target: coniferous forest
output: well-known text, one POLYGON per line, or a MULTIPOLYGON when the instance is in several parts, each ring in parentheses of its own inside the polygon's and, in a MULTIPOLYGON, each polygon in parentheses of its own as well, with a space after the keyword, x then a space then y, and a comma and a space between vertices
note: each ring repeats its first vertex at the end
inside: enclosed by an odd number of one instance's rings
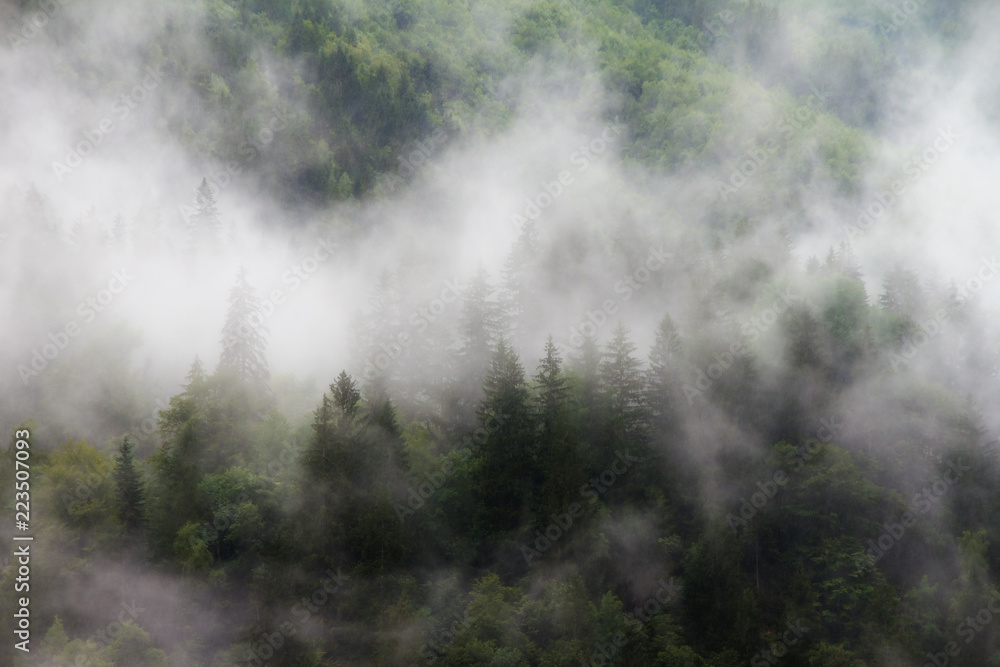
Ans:
POLYGON ((997 8, 974 0, 285 0, 0 0, 0 628, 0 665, 51 667, 615 666, 1000 667, 1000 291, 994 174, 1000 173, 997 8))

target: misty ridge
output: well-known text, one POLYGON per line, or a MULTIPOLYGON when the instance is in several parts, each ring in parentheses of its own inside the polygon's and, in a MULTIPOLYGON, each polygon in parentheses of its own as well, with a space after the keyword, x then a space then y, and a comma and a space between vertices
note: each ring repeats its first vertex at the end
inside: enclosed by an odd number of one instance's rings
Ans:
POLYGON ((436 2, 421 0, 174 0, 139 4, 106 0, 8 0, 0 4, 0 384, 2 539, 0 664, 16 666, 650 665, 658 667, 1000 665, 1000 504, 997 251, 993 175, 999 166, 996 11, 990 2, 927 0, 822 3, 707 0, 436 2))

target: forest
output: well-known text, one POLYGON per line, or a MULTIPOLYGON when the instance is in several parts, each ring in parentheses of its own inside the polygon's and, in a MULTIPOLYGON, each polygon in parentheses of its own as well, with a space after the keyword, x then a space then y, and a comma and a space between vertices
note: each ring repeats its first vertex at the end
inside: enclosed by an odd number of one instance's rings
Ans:
POLYGON ((0 413, 1 665, 49 667, 619 666, 1000 667, 1000 413, 1000 326, 992 174, 1000 168, 994 7, 969 1, 561 0, 170 0, 135 5, 115 0, 5 0, 0 6, 0 413))

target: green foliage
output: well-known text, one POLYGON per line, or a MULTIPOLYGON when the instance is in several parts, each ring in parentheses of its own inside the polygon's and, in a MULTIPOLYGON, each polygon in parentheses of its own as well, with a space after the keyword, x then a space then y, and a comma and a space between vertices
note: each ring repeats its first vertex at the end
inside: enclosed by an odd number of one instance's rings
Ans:
POLYGON ((123 440, 115 459, 113 477, 116 495, 116 516, 128 530, 135 531, 144 525, 146 518, 146 502, 141 470, 137 465, 133 453, 133 446, 127 436, 123 440))

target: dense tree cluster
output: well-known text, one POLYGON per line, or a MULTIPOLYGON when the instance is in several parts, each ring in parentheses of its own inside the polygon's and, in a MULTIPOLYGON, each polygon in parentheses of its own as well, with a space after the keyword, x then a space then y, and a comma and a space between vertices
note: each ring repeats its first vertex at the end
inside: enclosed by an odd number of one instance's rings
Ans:
MULTIPOLYGON (((814 36, 815 57, 809 63, 785 56, 798 47, 786 9, 752 0, 539 1, 456 4, 407 0, 177 0, 139 55, 197 93, 158 128, 204 164, 237 164, 296 219, 299 206, 387 197, 449 144, 500 134, 524 111, 511 80, 592 59, 598 86, 611 99, 598 120, 620 127, 625 166, 665 180, 694 173, 711 195, 684 224, 635 185, 637 214, 611 204, 562 226, 524 222, 501 267, 428 288, 431 279, 413 262, 385 269, 356 321, 347 367, 314 393, 287 376, 270 375, 263 305, 243 267, 220 312, 222 352, 213 367, 196 357, 177 393, 154 403, 148 374, 131 366, 138 332, 109 317, 53 359, 20 359, 18 382, 6 386, 0 416, 31 414, 27 427, 53 445, 32 450, 32 491, 39 547, 33 560, 32 623, 40 638, 35 656, 16 656, 9 642, 0 645, 0 664, 95 665, 653 665, 659 667, 918 665, 947 654, 948 665, 1000 666, 1000 625, 991 622, 1000 577, 1000 461, 970 391, 994 383, 1000 367, 996 328, 974 298, 923 268, 899 264, 877 279, 865 276, 848 242, 801 266, 793 258, 790 226, 807 224, 805 192, 829 192, 845 210, 857 209, 873 135, 890 112, 882 93, 902 63, 919 56, 929 35, 948 44, 962 36, 963 2, 925 0, 904 31, 892 7, 831 2, 829 30, 814 36), (586 281, 618 300, 588 302, 568 316, 586 281), (192 50, 182 35, 197 34, 210 48, 192 50), (653 247, 662 257, 635 282, 653 247), (750 155, 755 179, 740 178, 750 155)), ((13 193, 4 241, 19 257, 44 257, 68 276, 99 252, 124 262, 135 250, 186 257, 189 278, 206 268, 213 252, 235 246, 215 199, 223 184, 204 177, 178 222, 149 200, 127 215, 90 207, 63 220, 34 185, 13 193)), ((18 327, 44 338, 61 312, 49 302, 59 283, 42 262, 11 262, 18 327)), ((65 76, 103 85, 85 58, 59 62, 65 76)), ((14 486, 13 443, 0 458, 0 489, 14 486)), ((53 15, 48 31, 54 39, 72 28, 73 12, 53 15)), ((0 590, 11 591, 17 573, 12 561, 0 573, 0 590)), ((0 617, 12 619, 11 596, 0 595, 0 617)))
MULTIPOLYGON (((46 529, 66 540, 68 553, 39 567, 55 581, 71 575, 54 570, 63 559, 115 556, 130 568, 167 573, 202 587, 203 603, 248 610, 204 647, 193 640, 159 648, 141 618, 108 645, 87 641, 88 621, 63 615, 39 619, 51 626, 43 646, 50 665, 84 654, 115 665, 116 651, 138 651, 150 665, 183 659, 192 664, 231 664, 262 652, 260 637, 283 636, 269 664, 577 664, 604 657, 606 664, 737 665, 777 650, 802 664, 907 664, 966 636, 952 631, 988 605, 1000 563, 996 456, 972 407, 946 389, 950 360, 937 339, 912 349, 947 362, 920 373, 910 348, 927 312, 949 306, 947 295, 903 266, 887 274, 879 298, 871 300, 846 246, 762 288, 757 304, 791 303, 770 327, 766 308, 755 324, 734 327, 726 313, 701 313, 696 329, 720 334, 707 342, 664 313, 649 351, 642 355, 623 324, 564 353, 550 335, 532 374, 508 336, 519 320, 502 309, 483 270, 467 282, 446 355, 423 360, 420 369, 441 365, 425 378, 405 378, 408 366, 360 382, 345 370, 332 383, 308 423, 291 423, 276 407, 280 395, 259 391, 257 374, 235 372, 222 363, 212 375, 195 359, 183 391, 159 415, 160 446, 140 461, 128 436, 113 440, 116 454, 73 439, 46 455, 39 474, 46 529), (892 419, 878 419, 858 397, 873 392, 892 419), (773 368, 759 354, 773 344, 783 347, 773 368), (794 644, 774 649, 785 628, 798 628, 794 644), (328 579, 331 591, 302 606, 328 579), (732 354, 731 335, 744 344, 732 354)), ((984 624, 954 664, 983 665, 1000 655, 1000 633, 984 624)), ((376 318, 387 313, 386 278, 375 292, 376 318)), ((241 270, 231 303, 241 304, 247 275, 241 270)), ((722 301, 731 278, 722 274, 711 289, 722 301)))

